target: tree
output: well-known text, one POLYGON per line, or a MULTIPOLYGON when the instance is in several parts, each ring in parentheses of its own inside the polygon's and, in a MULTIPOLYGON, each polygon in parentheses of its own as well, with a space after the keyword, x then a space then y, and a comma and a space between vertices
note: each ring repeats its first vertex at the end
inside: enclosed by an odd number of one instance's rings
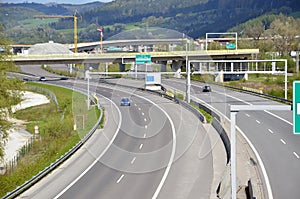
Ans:
POLYGON ((275 46, 277 50, 281 55, 283 54, 287 54, 291 52, 291 50, 295 49, 297 45, 297 36, 300 34, 298 24, 299 24, 298 20, 297 20, 292 17, 287 17, 283 15, 279 15, 279 17, 271 23, 270 28, 270 29, 266 31, 266 32, 270 38, 271 37, 275 46))
POLYGON ((246 37, 252 38, 254 42, 256 48, 258 47, 258 43, 265 30, 264 25, 263 23, 259 21, 259 22, 254 24, 250 26, 247 26, 245 29, 245 33, 243 33, 247 36, 246 37))
POLYGON ((3 149, 4 145, 4 141, 7 137, 7 130, 11 127, 11 123, 7 119, 11 111, 11 106, 17 104, 20 100, 21 95, 20 91, 22 87, 20 80, 15 79, 7 77, 7 72, 12 70, 16 67, 12 61, 8 61, 9 55, 10 53, 8 47, 9 42, 6 38, 4 34, 4 28, 0 23, 0 47, 1 51, 0 56, 0 158, 4 157, 4 151, 3 149))

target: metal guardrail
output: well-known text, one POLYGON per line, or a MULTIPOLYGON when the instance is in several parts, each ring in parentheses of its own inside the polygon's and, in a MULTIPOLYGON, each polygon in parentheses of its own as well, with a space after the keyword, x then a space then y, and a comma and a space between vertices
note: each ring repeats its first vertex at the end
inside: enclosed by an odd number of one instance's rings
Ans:
MULTIPOLYGON (((66 160, 78 150, 93 134, 96 130, 101 121, 101 120, 103 116, 103 111, 98 101, 97 106, 100 111, 100 115, 96 123, 86 136, 82 139, 71 149, 63 155, 53 163, 52 163, 47 167, 29 180, 24 183, 23 185, 19 186, 14 190, 12 192, 8 192, 3 198, 4 199, 14 198, 15 197, 26 190, 27 189, 32 186, 41 179, 52 171, 58 166, 66 160)), ((78 92, 80 92, 84 94, 83 92, 78 90, 78 92)))
POLYGON ((224 145, 226 153, 227 161, 227 165, 229 162, 231 157, 231 153, 230 140, 227 133, 226 132, 221 123, 221 117, 216 113, 212 110, 208 108, 202 104, 194 101, 195 100, 191 100, 191 102, 195 104, 200 108, 207 112, 214 118, 212 122, 212 125, 218 133, 224 145))
POLYGON ((45 94, 50 96, 51 98, 51 99, 55 102, 57 109, 59 104, 56 96, 51 90, 44 88, 43 88, 36 86, 30 85, 29 88, 30 89, 37 92, 45 94))
POLYGON ((252 91, 246 90, 240 88, 229 86, 214 82, 206 82, 199 80, 192 80, 196 82, 207 83, 218 86, 226 88, 237 91, 250 94, 253 95, 265 98, 284 103, 291 105, 292 105, 293 102, 290 100, 289 100, 282 98, 274 96, 267 94, 260 93, 252 91))
POLYGON ((229 89, 234 90, 241 92, 246 93, 257 96, 270 99, 276 101, 284 103, 291 105, 293 101, 282 98, 274 96, 267 94, 260 93, 252 91, 242 89, 230 86, 214 83, 210 83, 218 86, 222 86, 229 89))
MULTIPOLYGON (((226 153, 227 159, 227 164, 229 163, 230 159, 230 149, 231 151, 230 144, 230 140, 225 130, 222 126, 221 121, 221 117, 216 113, 212 110, 201 104, 192 100, 192 102, 198 106, 199 108, 203 109, 210 114, 211 114, 214 119, 212 123, 212 125, 218 133, 224 145, 226 153)), ((163 93, 156 91, 149 90, 142 88, 132 86, 124 85, 119 85, 119 86, 132 89, 135 89, 148 92, 168 99, 174 101, 193 113, 194 114, 203 122, 204 121, 204 117, 200 112, 190 105, 182 100, 179 99, 175 97, 172 97, 163 93)), ((104 83, 112 85, 118 85, 115 83, 108 82, 105 80, 99 80, 103 83, 104 83)), ((161 90, 166 90, 163 86, 161 90)))

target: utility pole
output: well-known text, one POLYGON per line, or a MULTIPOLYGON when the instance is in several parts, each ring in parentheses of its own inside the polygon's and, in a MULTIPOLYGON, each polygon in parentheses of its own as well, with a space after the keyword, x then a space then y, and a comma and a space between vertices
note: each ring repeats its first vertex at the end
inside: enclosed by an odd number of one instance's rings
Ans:
POLYGON ((298 76, 299 73, 299 51, 296 51, 296 70, 298 76))

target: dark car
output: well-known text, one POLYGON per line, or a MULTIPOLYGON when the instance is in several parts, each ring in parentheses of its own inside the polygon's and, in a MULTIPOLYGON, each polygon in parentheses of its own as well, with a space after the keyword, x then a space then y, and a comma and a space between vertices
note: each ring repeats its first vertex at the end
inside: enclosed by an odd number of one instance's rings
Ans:
POLYGON ((121 106, 130 106, 130 100, 127 98, 122 98, 121 101, 121 106))
POLYGON ((204 85, 202 91, 205 92, 211 92, 211 87, 209 85, 205 85, 205 87, 204 85))

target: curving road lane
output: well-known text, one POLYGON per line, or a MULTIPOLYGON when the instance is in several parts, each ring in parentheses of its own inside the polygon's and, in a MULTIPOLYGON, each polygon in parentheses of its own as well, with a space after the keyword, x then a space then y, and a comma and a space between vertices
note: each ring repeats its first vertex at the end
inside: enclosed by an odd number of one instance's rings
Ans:
MULTIPOLYGON (((213 177, 213 165, 210 141, 207 137, 206 131, 200 122, 193 114, 174 103, 160 97, 129 89, 124 90, 114 87, 109 87, 96 84, 91 86, 91 90, 104 97, 99 97, 108 117, 104 130, 98 130, 92 138, 75 155, 46 178, 21 195, 20 198, 26 197, 33 198, 157 198, 169 198, 175 194, 177 198, 208 198, 213 177), (125 96, 131 98, 131 107, 119 107, 120 99, 125 96), (180 189, 169 191, 173 187, 177 186, 183 177, 185 177, 185 183, 180 189), (203 157, 199 158, 200 152, 204 153, 203 157), (193 168, 187 172, 186 168, 193 168)), ((86 86, 84 82, 80 82, 75 85, 73 81, 50 82, 56 84, 63 85, 71 88, 75 87, 85 90, 86 86)))
MULTIPOLYGON (((300 192, 298 185, 300 174, 299 170, 300 166, 300 161, 299 157, 300 153, 300 137, 293 134, 292 125, 292 111, 245 111, 237 114, 237 125, 246 135, 252 143, 258 152, 266 169, 269 180, 270 180, 271 190, 275 199, 290 198, 299 198, 300 192)), ((224 88, 212 85, 212 92, 203 94, 202 89, 203 83, 193 82, 191 90, 193 99, 203 101, 216 109, 228 118, 230 118, 230 105, 282 105, 282 104, 266 99, 251 95, 228 90, 224 89, 224 88)), ((178 90, 185 91, 185 80, 164 79, 163 83, 178 90)))

